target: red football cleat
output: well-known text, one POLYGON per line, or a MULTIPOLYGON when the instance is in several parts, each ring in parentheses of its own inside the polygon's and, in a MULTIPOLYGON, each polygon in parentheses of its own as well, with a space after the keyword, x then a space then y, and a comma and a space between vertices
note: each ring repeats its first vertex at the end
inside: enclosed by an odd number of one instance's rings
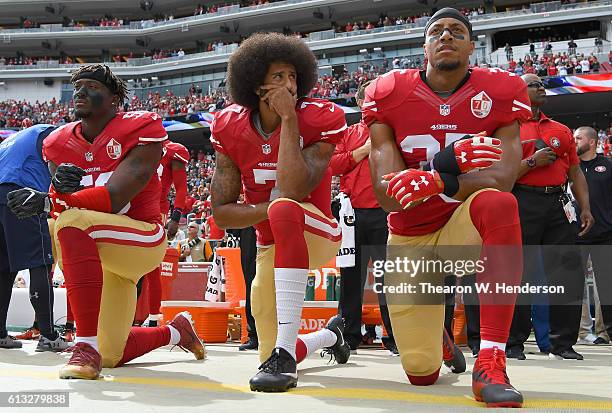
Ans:
POLYGON ((177 330, 180 334, 180 340, 177 346, 186 351, 192 352, 197 360, 201 360, 205 358, 206 354, 206 350, 204 345, 197 335, 195 330, 193 321, 189 312, 185 311, 177 314, 175 317, 169 324, 177 330))
POLYGON ((59 376, 62 379, 69 379, 74 378, 81 379, 94 380, 98 378, 101 371, 101 354, 88 344, 80 342, 71 347, 72 355, 67 364, 60 369, 59 376))
POLYGON ((444 363, 452 372, 457 374, 465 372, 466 368, 466 361, 464 355, 458 347, 452 340, 449 335, 445 328, 443 331, 443 359, 444 363))
POLYGON ((16 336, 15 335, 15 339, 20 340, 39 340, 40 338, 40 331, 37 329, 32 327, 27 330, 23 333, 16 336))
POLYGON ((485 402, 488 407, 522 407, 523 401, 523 397, 521 393, 512 386, 506 373, 506 359, 505 352, 497 347, 481 349, 473 369, 472 380, 472 386, 473 392, 477 401, 485 402))

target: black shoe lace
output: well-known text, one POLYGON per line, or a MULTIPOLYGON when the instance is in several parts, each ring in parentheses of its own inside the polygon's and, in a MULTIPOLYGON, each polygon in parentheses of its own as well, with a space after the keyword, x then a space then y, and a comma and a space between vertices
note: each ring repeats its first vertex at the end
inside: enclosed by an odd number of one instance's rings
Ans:
POLYGON ((331 364, 336 361, 336 356, 334 351, 332 347, 327 347, 322 349, 320 353, 320 357, 323 358, 329 356, 329 361, 328 359, 327 364, 331 364))
POLYGON ((267 373, 274 374, 278 372, 279 370, 279 356, 275 351, 268 359, 259 366, 259 370, 264 372, 267 373))

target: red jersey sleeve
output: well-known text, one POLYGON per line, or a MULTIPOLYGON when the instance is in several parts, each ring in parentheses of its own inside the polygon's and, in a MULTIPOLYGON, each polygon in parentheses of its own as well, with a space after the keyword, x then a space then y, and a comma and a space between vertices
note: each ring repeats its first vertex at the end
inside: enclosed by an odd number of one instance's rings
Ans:
POLYGON ((57 165, 61 163, 58 158, 63 151, 65 142, 67 141, 72 133, 72 131, 76 124, 76 121, 65 125, 51 132, 47 138, 43 142, 42 154, 45 162, 51 161, 57 165))
POLYGON ((396 71, 391 71, 379 77, 368 86, 365 91, 365 98, 362 107, 362 118, 368 127, 375 122, 383 123, 387 123, 385 117, 384 110, 385 102, 390 96, 395 88, 396 78, 396 71))
POLYGON ((122 119, 125 125, 128 121, 130 123, 129 128, 134 136, 138 138, 138 145, 143 145, 162 142, 167 139, 167 134, 163 126, 161 117, 157 113, 144 111, 123 112, 122 119))
POLYGON ((313 141, 321 141, 336 145, 343 137, 347 129, 344 111, 339 107, 333 103, 322 99, 306 99, 300 102, 299 107, 302 119, 310 130, 316 131, 318 136, 313 141))
POLYGON ((570 136, 569 154, 569 158, 570 166, 578 165, 580 164, 580 160, 577 154, 576 145, 576 143, 572 136, 570 136))
POLYGON ((171 147, 172 151, 173 151, 172 156, 172 160, 174 161, 178 161, 184 164, 186 164, 189 162, 190 156, 188 151, 184 146, 180 144, 175 142, 171 142, 168 146, 171 147))
POLYGON ((356 163, 354 159, 349 145, 351 133, 355 128, 355 125, 351 125, 347 130, 347 132, 337 144, 334 152, 330 161, 330 166, 332 170, 332 174, 337 176, 342 175, 347 173, 355 167, 356 163))
POLYGON ((223 154, 228 155, 228 142, 225 138, 231 122, 232 115, 238 111, 240 107, 236 105, 231 105, 231 106, 218 113, 215 115, 211 124, 211 133, 210 140, 212 145, 215 150, 223 154))
POLYGON ((495 82, 493 88, 497 90, 499 101, 494 103, 494 109, 501 125, 507 125, 515 121, 524 122, 532 117, 530 102, 527 91, 527 87, 524 81, 520 77, 505 71, 500 70, 493 73, 497 76, 489 78, 489 81, 495 82))

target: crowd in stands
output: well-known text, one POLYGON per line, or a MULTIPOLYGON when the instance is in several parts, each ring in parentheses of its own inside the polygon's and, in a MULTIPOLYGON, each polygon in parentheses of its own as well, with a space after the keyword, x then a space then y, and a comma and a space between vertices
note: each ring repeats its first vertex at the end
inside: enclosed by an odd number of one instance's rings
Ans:
MULTIPOLYGON (((165 117, 190 114, 199 112, 220 110, 231 103, 224 88, 203 91, 199 84, 193 84, 186 96, 178 96, 168 89, 166 93, 149 92, 146 98, 141 99, 135 96, 126 104, 125 110, 147 110, 154 111, 165 117)), ((377 60, 381 63, 364 62, 354 73, 344 72, 321 76, 311 92, 312 97, 331 99, 351 99, 360 84, 392 69, 420 68, 423 64, 422 57, 411 56, 377 60)), ((556 76, 599 72, 600 64, 594 55, 569 54, 569 52, 535 54, 535 50, 517 61, 511 56, 509 70, 519 75, 530 73, 534 73, 540 76, 556 76)), ((63 124, 72 117, 72 103, 61 103, 54 100, 47 102, 32 102, 14 100, 0 101, 0 128, 15 128, 21 126, 23 119, 28 118, 37 123, 63 124)), ((485 61, 478 66, 490 66, 485 61)))
MULTIPOLYGON (((350 22, 350 21, 343 25, 336 25, 334 28, 336 32, 349 32, 363 30, 369 30, 384 27, 397 26, 417 23, 424 17, 430 17, 430 12, 423 12, 419 14, 404 17, 402 16, 395 17, 382 13, 381 13, 377 21, 369 21, 365 22, 362 20, 359 22, 350 22)), ((471 9, 463 8, 458 10, 467 17, 474 17, 485 13, 484 7, 480 7, 471 9)))
MULTIPOLYGON (((587 55, 583 53, 577 53, 577 47, 575 42, 571 38, 568 43, 568 47, 567 51, 553 53, 551 42, 546 41, 541 55, 537 54, 533 43, 530 43, 530 52, 515 62, 512 48, 508 43, 504 48, 508 64, 508 70, 518 75, 529 74, 536 74, 541 77, 550 76, 562 76, 580 74, 598 73, 601 67, 600 62, 593 52, 601 53, 601 38, 596 38, 594 51, 587 55)), ((612 50, 609 54, 609 61, 612 62, 612 50)))
POLYGON ((60 103, 54 98, 50 101, 46 102, 41 102, 37 101, 33 103, 11 99, 10 100, 0 101, 0 128, 20 128, 24 119, 28 118, 35 124, 42 123, 57 124, 57 125, 69 122, 72 117, 72 105, 60 103))
POLYGON ((176 96, 170 90, 163 95, 158 92, 153 93, 149 92, 146 99, 142 100, 136 96, 132 97, 128 110, 147 110, 156 112, 165 117, 170 117, 180 115, 185 115, 205 111, 213 111, 222 109, 228 104, 229 99, 225 91, 221 89, 213 91, 209 94, 203 94, 200 86, 192 85, 190 93, 184 96, 176 96))
MULTIPOLYGON (((200 150, 196 153, 196 151, 192 149, 190 163, 187 165, 188 195, 186 203, 186 214, 194 214, 193 218, 200 218, 204 219, 211 215, 210 184, 215 166, 215 160, 212 154, 207 154, 200 150)), ((173 194, 170 194, 170 200, 172 201, 173 194)))

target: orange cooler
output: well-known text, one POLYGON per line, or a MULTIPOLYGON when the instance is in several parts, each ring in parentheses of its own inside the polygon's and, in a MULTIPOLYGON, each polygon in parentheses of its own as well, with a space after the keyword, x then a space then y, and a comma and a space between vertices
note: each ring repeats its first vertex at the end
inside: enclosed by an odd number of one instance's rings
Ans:
POLYGON ((324 328, 329 318, 330 318, 338 313, 338 301, 305 301, 303 306, 301 322, 299 334, 305 334, 317 331, 324 328))
POLYGON ((162 301, 161 306, 161 310, 164 320, 172 320, 178 312, 188 311, 191 315, 195 324, 195 328, 198 335, 205 343, 225 343, 227 340, 228 316, 234 309, 230 303, 224 302, 184 301, 162 301))

